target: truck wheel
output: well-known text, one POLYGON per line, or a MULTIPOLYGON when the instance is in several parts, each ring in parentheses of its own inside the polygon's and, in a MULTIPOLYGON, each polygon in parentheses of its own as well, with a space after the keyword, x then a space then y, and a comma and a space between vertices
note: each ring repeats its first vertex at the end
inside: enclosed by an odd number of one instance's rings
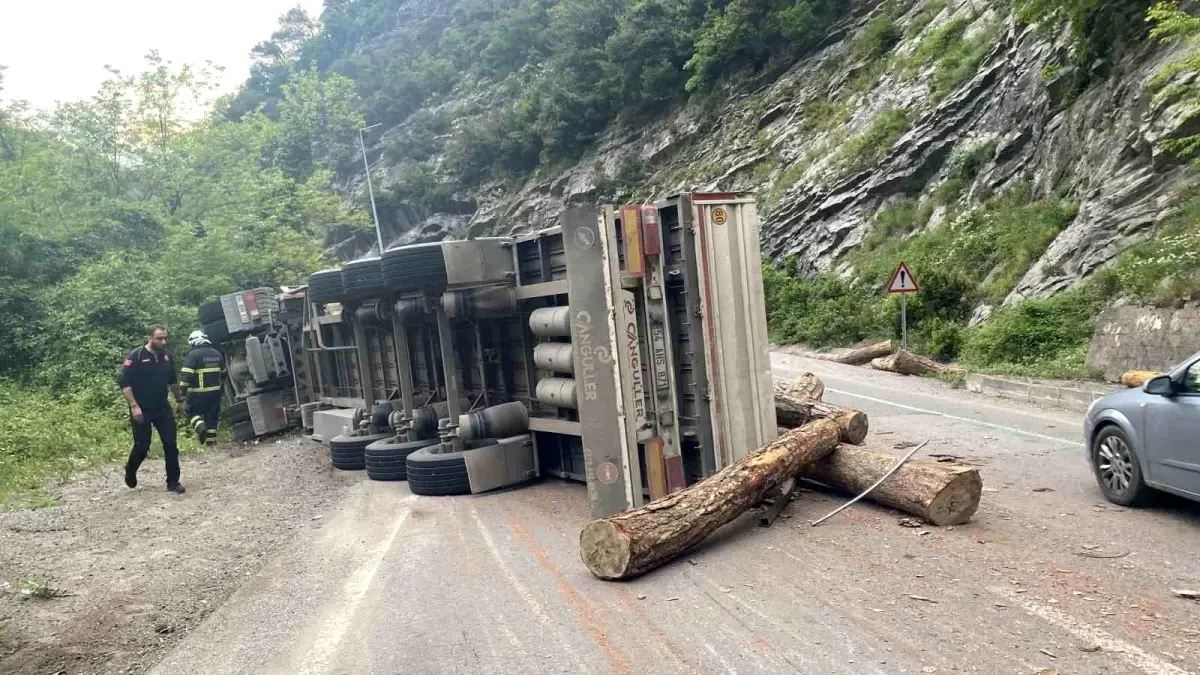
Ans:
POLYGON ((307 296, 310 301, 317 303, 339 302, 344 299, 343 277, 340 269, 333 268, 314 273, 309 276, 307 296))
POLYGON ((343 435, 335 436, 329 443, 331 462, 334 468, 341 470, 361 470, 366 468, 365 457, 365 447, 373 443, 388 438, 390 434, 379 434, 355 436, 343 435))
POLYGON ((406 469, 410 491, 414 494, 430 496, 459 495, 471 494, 471 488, 465 460, 465 455, 476 450, 496 445, 496 439, 482 439, 468 444, 468 449, 460 452, 435 454, 431 453, 428 448, 420 449, 407 456, 406 469))
POLYGON ((245 442, 254 439, 256 435, 252 422, 248 421, 239 422, 233 425, 231 431, 232 440, 236 442, 245 442))
POLYGON ((197 316, 198 322, 202 325, 225 321, 224 311, 220 300, 201 305, 197 311, 197 316))
POLYGON ((364 451, 366 469, 368 477, 373 480, 406 480, 406 460, 409 455, 417 450, 438 443, 438 439, 408 442, 394 437, 381 440, 367 446, 364 451))
POLYGON ((380 261, 380 257, 370 257, 345 263, 342 269, 342 278, 345 297, 352 299, 364 299, 387 294, 387 289, 383 283, 380 261))
POLYGON ((441 242, 428 243, 395 247, 384 252, 381 261, 381 267, 383 282, 388 288, 398 291, 418 290, 423 288, 438 289, 444 288, 447 282, 446 264, 441 242))
POLYGON ((239 401, 225 409, 224 416, 233 424, 249 421, 251 419, 247 401, 239 401))
POLYGON ((219 320, 209 323, 203 325, 202 329, 209 339, 214 345, 222 343, 229 339, 230 335, 225 319, 221 318, 219 320))

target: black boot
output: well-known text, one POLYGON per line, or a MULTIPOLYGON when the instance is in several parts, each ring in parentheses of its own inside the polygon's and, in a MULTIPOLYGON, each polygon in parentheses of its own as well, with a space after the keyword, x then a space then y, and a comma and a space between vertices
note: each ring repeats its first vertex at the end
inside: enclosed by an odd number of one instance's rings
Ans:
POLYGON ((132 470, 132 472, 127 462, 125 466, 125 484, 131 489, 137 487, 136 469, 132 470))

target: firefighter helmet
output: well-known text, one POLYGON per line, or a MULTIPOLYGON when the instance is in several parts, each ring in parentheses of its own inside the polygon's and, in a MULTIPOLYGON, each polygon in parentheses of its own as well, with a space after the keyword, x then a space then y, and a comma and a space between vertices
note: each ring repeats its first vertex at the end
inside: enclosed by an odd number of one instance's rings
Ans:
POLYGON ((195 330, 190 333, 188 339, 188 344, 193 347, 207 344, 211 344, 207 336, 203 331, 195 330))

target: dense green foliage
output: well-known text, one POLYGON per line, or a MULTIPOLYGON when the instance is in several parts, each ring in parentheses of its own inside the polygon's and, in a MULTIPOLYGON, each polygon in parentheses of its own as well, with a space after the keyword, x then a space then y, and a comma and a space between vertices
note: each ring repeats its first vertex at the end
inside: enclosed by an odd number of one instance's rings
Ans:
MULTIPOLYGON (((843 0, 452 0, 433 13, 414 17, 400 0, 328 0, 319 24, 298 9, 288 13, 271 39, 257 46, 251 79, 226 112, 232 120, 259 109, 274 117, 287 83, 301 73, 340 74, 352 79, 365 105, 367 121, 392 127, 407 121, 405 131, 388 137, 386 152, 400 166, 398 185, 382 199, 414 200, 452 211, 453 191, 433 177, 449 175, 458 187, 469 187, 494 178, 520 176, 576 158, 612 122, 638 123, 691 96, 712 97, 722 79, 788 65, 824 38, 832 24, 845 16, 852 3, 843 0), (445 160, 434 165, 435 153, 445 160)), ((347 165, 353 153, 338 156, 337 165, 347 165)))
POLYGON ((196 325, 195 306, 221 293, 262 284, 293 283, 323 262, 322 244, 330 226, 364 224, 363 214, 350 211, 332 188, 328 160, 338 154, 361 123, 356 96, 343 78, 296 74, 283 89, 276 120, 256 111, 233 123, 204 112, 211 105, 204 73, 170 66, 151 53, 146 72, 131 76, 114 73, 91 99, 36 113, 18 101, 0 105, 0 344, 0 498, 15 485, 24 485, 42 474, 109 457, 128 442, 127 421, 116 382, 122 356, 144 341, 151 324, 166 323, 176 354, 187 349, 183 339, 196 325))
MULTIPOLYGON (((786 270, 771 269, 765 276, 772 339, 822 346, 846 344, 877 336, 900 337, 897 299, 886 297, 882 290, 899 259, 907 261, 922 284, 922 291, 908 299, 909 338, 915 348, 943 359, 956 358, 965 342, 964 327, 976 304, 1001 302, 1049 243, 1076 215, 1074 204, 1058 199, 1034 199, 1028 186, 1021 185, 989 198, 976 208, 957 205, 957 193, 942 190, 923 204, 914 199, 905 199, 879 211, 862 246, 849 256, 854 269, 854 281, 844 281, 827 272, 811 282, 786 270), (924 231, 937 207, 945 209, 941 226, 924 231)), ((967 152, 953 160, 958 180, 971 178, 977 152, 967 152)), ((976 362, 987 366, 986 358, 976 362)))
POLYGON ((1057 31, 1058 24, 1066 23, 1069 28, 1074 45, 1074 59, 1081 64, 1088 64, 1096 59, 1117 55, 1131 44, 1144 38, 1147 33, 1146 16, 1154 0, 1017 0, 1018 15, 1026 21, 1041 23, 1048 30, 1057 31))

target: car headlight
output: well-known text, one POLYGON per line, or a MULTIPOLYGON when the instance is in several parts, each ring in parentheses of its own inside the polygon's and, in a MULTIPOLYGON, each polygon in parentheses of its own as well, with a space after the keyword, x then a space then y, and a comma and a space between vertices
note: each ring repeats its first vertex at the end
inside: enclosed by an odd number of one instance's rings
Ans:
POLYGON ((1084 417, 1091 418, 1097 406, 1101 399, 1095 399, 1089 406, 1084 417))

